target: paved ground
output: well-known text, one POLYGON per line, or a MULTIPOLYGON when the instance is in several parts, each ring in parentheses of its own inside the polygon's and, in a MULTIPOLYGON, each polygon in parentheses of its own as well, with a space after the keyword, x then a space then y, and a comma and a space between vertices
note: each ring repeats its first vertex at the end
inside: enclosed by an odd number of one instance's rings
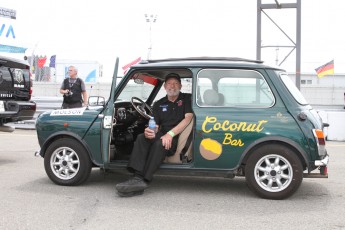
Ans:
POLYGON ((297 192, 287 200, 277 201, 260 199, 251 193, 246 186, 243 178, 227 179, 157 176, 151 186, 144 195, 131 198, 122 198, 117 196, 114 189, 115 184, 126 179, 128 175, 121 175, 113 173, 103 174, 99 169, 94 169, 89 180, 81 186, 71 187, 56 186, 46 176, 43 165, 43 159, 34 157, 32 153, 39 148, 35 130, 16 130, 12 133, 0 133, 0 141, 1 145, 0 154, 0 229, 142 229, 345 229, 345 201, 344 197, 345 185, 344 175, 345 155, 345 142, 328 142, 327 146, 331 156, 328 179, 305 179, 297 192))

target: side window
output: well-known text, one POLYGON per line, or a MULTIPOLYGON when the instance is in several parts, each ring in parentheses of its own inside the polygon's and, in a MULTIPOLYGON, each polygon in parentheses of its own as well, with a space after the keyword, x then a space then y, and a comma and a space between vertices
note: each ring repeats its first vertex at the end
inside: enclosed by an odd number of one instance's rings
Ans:
POLYGON ((203 91, 200 91, 200 97, 203 99, 201 103, 197 103, 201 106, 231 107, 271 107, 275 102, 273 94, 263 76, 259 73, 255 71, 245 70, 220 70, 210 69, 200 71, 198 78, 198 87, 202 88, 208 80, 207 89, 205 86, 203 91))

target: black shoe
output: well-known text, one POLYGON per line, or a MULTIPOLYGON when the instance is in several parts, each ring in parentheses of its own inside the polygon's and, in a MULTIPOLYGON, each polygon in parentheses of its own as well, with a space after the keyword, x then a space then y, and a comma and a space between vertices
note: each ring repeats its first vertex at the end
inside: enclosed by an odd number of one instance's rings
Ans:
POLYGON ((124 182, 120 183, 116 185, 116 188, 119 193, 127 193, 143 191, 148 187, 148 184, 142 179, 138 177, 134 177, 124 182))
POLYGON ((130 197, 134 196, 141 195, 144 193, 144 190, 140 190, 142 191, 130 192, 119 192, 118 190, 117 194, 121 197, 130 197))

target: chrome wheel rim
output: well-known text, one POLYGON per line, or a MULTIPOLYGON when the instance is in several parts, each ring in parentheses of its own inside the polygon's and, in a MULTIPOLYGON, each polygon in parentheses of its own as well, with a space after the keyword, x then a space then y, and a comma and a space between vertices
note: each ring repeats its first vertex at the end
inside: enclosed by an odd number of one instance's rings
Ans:
POLYGON ((64 180, 68 180, 71 179, 76 176, 80 168, 80 162, 79 158, 77 154, 73 149, 66 147, 61 147, 57 149, 53 152, 53 153, 50 160, 50 165, 53 173, 59 178, 64 180))
POLYGON ((291 165, 289 161, 285 158, 279 155, 273 154, 262 157, 255 166, 254 173, 255 179, 258 185, 265 190, 269 192, 278 192, 283 190, 287 188, 290 184, 293 178, 293 170, 291 165))

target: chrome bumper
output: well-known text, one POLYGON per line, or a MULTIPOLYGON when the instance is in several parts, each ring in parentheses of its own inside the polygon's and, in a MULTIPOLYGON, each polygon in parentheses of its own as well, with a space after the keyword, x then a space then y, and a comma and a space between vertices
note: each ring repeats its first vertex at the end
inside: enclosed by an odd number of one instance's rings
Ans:
POLYGON ((42 156, 40 154, 40 150, 39 150, 35 152, 34 155, 36 157, 42 156))
POLYGON ((314 162, 315 166, 327 166, 329 161, 329 155, 327 155, 321 160, 317 160, 314 162))

